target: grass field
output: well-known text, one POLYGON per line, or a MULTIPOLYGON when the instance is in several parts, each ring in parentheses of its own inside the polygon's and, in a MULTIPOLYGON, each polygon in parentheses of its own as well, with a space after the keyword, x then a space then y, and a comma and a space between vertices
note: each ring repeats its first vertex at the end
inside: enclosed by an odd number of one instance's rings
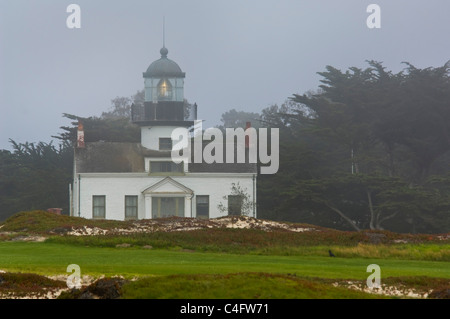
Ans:
POLYGON ((354 298, 373 299, 378 297, 373 295, 338 287, 334 287, 316 280, 305 279, 290 275, 263 273, 236 273, 225 275, 221 274, 209 275, 177 275, 147 278, 125 285, 123 289, 122 298, 127 299, 155 298, 162 299, 183 299, 187 297, 195 299, 299 299, 303 298, 312 299, 320 299, 354 298))
POLYGON ((81 268, 83 274, 98 276, 102 274, 110 276, 117 275, 128 277, 147 275, 200 274, 221 274, 241 272, 262 272, 286 274, 290 273, 305 277, 313 277, 351 279, 365 279, 369 275, 366 271, 367 266, 371 264, 377 264, 381 267, 382 275, 387 277, 408 276, 424 276, 446 278, 450 278, 450 269, 448 262, 440 262, 421 260, 386 259, 380 258, 334 258, 318 256, 243 255, 239 254, 183 251, 178 250, 131 248, 108 248, 73 246, 63 244, 18 242, 0 242, 0 268, 16 272, 30 272, 40 274, 58 274, 65 273, 68 264, 78 264, 81 268))
MULTIPOLYGON (((370 273, 366 272, 368 264, 380 265, 382 283, 427 291, 439 289, 444 291, 450 287, 450 245, 447 240, 437 240, 435 236, 401 236, 410 239, 407 243, 392 243, 391 239, 398 239, 397 234, 385 234, 381 243, 373 244, 366 240, 363 233, 341 232, 329 230, 313 233, 297 233, 282 231, 268 232, 252 229, 205 229, 164 233, 160 232, 128 235, 82 236, 52 235, 44 242, 11 241, 16 235, 31 234, 49 235, 49 230, 69 226, 72 219, 50 215, 24 215, 2 225, 3 239, 0 243, 0 269, 9 273, 29 273, 41 275, 67 275, 67 265, 76 264, 80 266, 82 276, 122 276, 127 279, 139 279, 125 284, 122 289, 122 298, 381 298, 380 296, 349 289, 335 283, 356 282, 362 287, 370 273), (332 250, 337 257, 328 257, 328 249, 332 250), (116 246, 126 243, 125 247, 116 246)), ((124 227, 121 223, 96 221, 95 227, 124 227)), ((75 225, 82 225, 81 221, 77 219, 75 225)))

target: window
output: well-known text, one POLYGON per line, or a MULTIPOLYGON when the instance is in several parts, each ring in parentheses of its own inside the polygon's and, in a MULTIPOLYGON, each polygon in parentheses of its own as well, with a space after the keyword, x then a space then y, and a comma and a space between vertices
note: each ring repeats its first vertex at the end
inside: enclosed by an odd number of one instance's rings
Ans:
POLYGON ((197 218, 206 219, 210 218, 209 217, 209 196, 207 195, 197 195, 196 198, 196 212, 197 218))
POLYGON ((242 206, 243 200, 243 196, 241 195, 228 195, 228 214, 231 215, 241 215, 242 206))
POLYGON ((138 196, 125 196, 125 220, 136 220, 138 217, 138 196))
POLYGON ((170 138, 159 138, 159 150, 172 150, 172 139, 170 138))
POLYGON ((105 201, 106 203, 105 197, 104 195, 98 196, 99 195, 94 195, 93 198, 93 219, 104 219, 106 215, 105 212, 105 201))
POLYGON ((180 217, 184 217, 184 205, 185 197, 152 197, 152 217, 154 218, 165 217, 176 216, 180 217))
POLYGON ((183 171, 183 163, 181 163, 177 164, 171 161, 151 161, 150 164, 150 172, 153 173, 165 173, 169 172, 182 173, 183 171))
POLYGON ((158 100, 170 100, 172 97, 172 86, 170 82, 166 79, 161 79, 161 80, 158 84, 158 100))

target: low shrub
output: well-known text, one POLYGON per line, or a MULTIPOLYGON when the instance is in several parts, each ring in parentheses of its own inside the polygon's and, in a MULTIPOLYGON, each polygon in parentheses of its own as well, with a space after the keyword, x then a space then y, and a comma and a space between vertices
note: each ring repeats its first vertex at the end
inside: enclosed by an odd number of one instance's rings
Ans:
POLYGON ((1 230, 2 232, 7 231, 24 232, 37 234, 60 233, 64 233, 64 230, 69 230, 73 227, 82 227, 80 226, 96 227, 104 229, 110 229, 118 227, 125 228, 129 226, 129 222, 124 221, 104 220, 94 220, 57 214, 40 210, 28 211, 20 212, 10 217, 3 222, 1 230))

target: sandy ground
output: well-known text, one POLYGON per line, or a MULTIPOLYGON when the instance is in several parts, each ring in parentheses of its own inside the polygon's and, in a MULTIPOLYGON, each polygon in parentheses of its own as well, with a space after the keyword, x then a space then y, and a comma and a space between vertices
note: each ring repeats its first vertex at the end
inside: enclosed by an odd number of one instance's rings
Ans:
POLYGON ((74 228, 66 234, 78 236, 89 235, 124 234, 162 231, 166 232, 175 231, 185 231, 209 228, 225 228, 258 229, 266 231, 279 230, 284 230, 298 232, 310 231, 314 228, 307 228, 294 224, 263 220, 256 219, 251 217, 240 216, 232 217, 229 216, 220 218, 204 220, 191 218, 174 218, 141 220, 134 222, 130 228, 118 228, 106 230, 95 227, 91 228, 86 226, 79 228, 74 228))

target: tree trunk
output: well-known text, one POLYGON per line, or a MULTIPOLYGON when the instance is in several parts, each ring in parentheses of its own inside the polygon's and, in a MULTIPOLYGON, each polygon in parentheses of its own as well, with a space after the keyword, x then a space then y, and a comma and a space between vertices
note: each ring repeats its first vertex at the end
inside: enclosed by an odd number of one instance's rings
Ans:
POLYGON ((352 169, 352 174, 358 174, 359 172, 358 162, 354 160, 354 150, 352 147, 351 152, 352 169))
POLYGON ((375 221, 376 217, 374 212, 373 207, 371 193, 370 191, 367 191, 368 200, 370 213, 371 213, 371 217, 369 226, 371 230, 377 229, 375 225, 375 221))
POLYGON ((397 214, 397 212, 394 213, 383 218, 378 221, 378 219, 376 225, 377 229, 382 230, 384 229, 381 227, 381 223, 396 216, 397 214))
POLYGON ((349 218, 343 214, 340 210, 328 204, 325 204, 326 206, 337 213, 353 227, 356 231, 360 231, 359 227, 349 218))

